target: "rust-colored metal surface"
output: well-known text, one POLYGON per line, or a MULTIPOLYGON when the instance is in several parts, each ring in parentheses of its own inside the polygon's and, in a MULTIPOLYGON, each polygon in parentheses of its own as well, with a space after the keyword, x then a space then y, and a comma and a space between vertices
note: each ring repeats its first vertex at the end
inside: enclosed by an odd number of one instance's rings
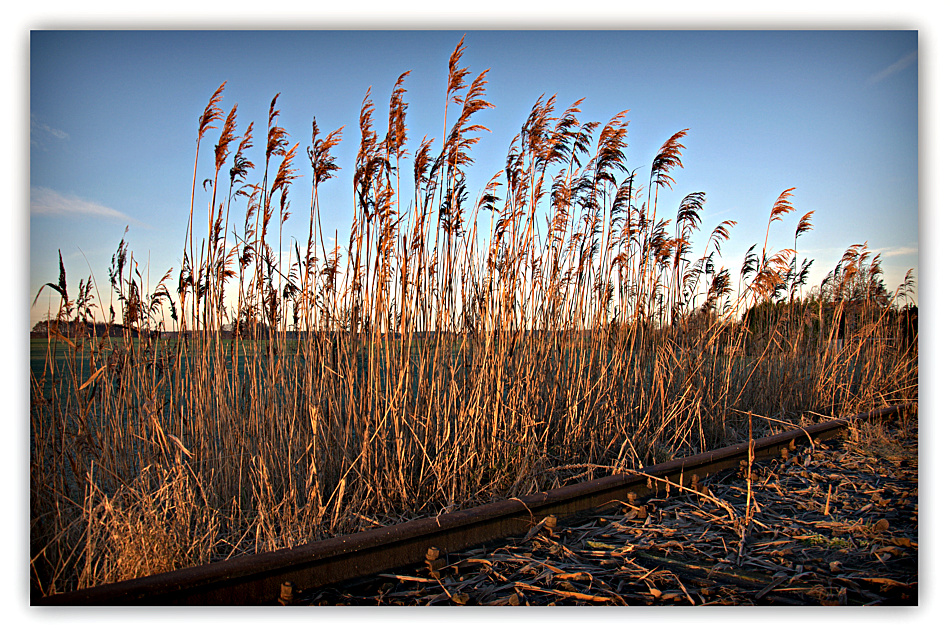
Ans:
MULTIPOLYGON (((618 500, 626 501, 632 491, 638 499, 668 489, 669 485, 690 486, 695 475, 700 481, 722 470, 735 467, 749 456, 748 442, 685 458, 673 460, 633 473, 620 474, 433 517, 319 541, 294 548, 258 554, 32 600, 35 605, 240 605, 273 604, 279 602, 283 585, 289 581, 297 588, 309 589, 422 562, 431 546, 451 553, 529 530, 549 516, 571 517, 618 500)), ((890 416, 913 407, 911 403, 793 429, 752 441, 755 459, 768 459, 807 440, 820 440, 832 437, 852 423, 890 416)))

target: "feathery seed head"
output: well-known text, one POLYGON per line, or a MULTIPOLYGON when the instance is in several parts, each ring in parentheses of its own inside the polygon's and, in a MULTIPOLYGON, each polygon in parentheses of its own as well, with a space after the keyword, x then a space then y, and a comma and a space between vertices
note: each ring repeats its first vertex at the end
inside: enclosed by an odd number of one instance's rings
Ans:
POLYGON ((198 133, 198 140, 200 141, 208 130, 215 128, 212 124, 221 118, 222 112, 218 105, 227 82, 225 80, 213 94, 203 113, 199 118, 198 133))

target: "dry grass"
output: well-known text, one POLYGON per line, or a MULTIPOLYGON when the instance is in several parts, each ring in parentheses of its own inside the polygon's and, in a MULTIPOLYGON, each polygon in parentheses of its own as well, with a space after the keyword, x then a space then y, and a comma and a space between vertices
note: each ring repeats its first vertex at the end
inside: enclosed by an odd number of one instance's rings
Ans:
POLYGON ((724 471, 689 490, 673 483, 671 489, 621 502, 582 519, 548 517, 530 532, 459 552, 438 552, 439 558, 354 582, 295 592, 294 605, 796 605, 913 605, 918 601, 918 485, 916 418, 887 429, 879 419, 873 425, 904 446, 900 454, 883 460, 876 451, 838 442, 807 444, 786 458, 755 462, 740 471, 724 471), (753 483, 752 517, 744 521, 740 513, 749 501, 749 477, 753 483))
MULTIPOLYGON (((360 113, 360 147, 354 175, 354 214, 347 246, 324 245, 318 190, 338 169, 332 154, 342 131, 322 135, 315 120, 307 153, 311 167, 310 233, 305 245, 283 243, 298 148, 280 125, 276 96, 271 103, 259 181, 250 183, 252 126, 248 126, 235 153, 236 109, 223 118, 220 86, 199 121, 199 142, 219 126, 205 238, 191 214, 177 283, 171 269, 152 286, 123 241, 112 260, 110 298, 101 298, 89 279, 70 300, 64 271, 54 289, 62 298, 59 319, 80 325, 97 309, 120 308, 113 323, 140 330, 140 338, 52 335, 46 371, 31 378, 31 585, 44 594, 269 549, 544 488, 600 473, 621 471, 745 438, 748 412, 791 419, 809 409, 837 415, 917 397, 917 344, 897 347, 892 308, 913 285, 888 298, 880 288, 879 259, 853 246, 818 294, 802 295, 809 262, 798 264, 793 249, 749 251, 735 291, 730 273, 717 265, 733 222, 722 222, 705 241, 698 239, 704 193, 687 194, 672 218, 664 218, 657 192, 673 186, 672 170, 681 167, 686 131, 676 132, 660 150, 647 177, 647 198, 626 165, 625 112, 604 125, 580 122, 580 102, 555 116, 554 99, 539 99, 511 144, 506 166, 472 199, 464 176, 486 102, 486 72, 469 81, 460 43, 450 61, 442 146, 426 136, 409 162, 404 75, 394 85, 384 135, 373 129, 374 106, 368 93, 360 113), (231 158, 227 199, 218 202, 221 172, 231 158), (145 338, 151 329, 177 331, 172 340, 145 338), (228 243, 224 230, 242 216, 243 224, 228 243), (237 284, 237 298, 224 298, 225 284, 237 284), (227 323, 240 327, 232 339, 220 331, 227 323), (231 204, 244 202, 244 213, 231 213, 231 204)), ((787 190, 775 201, 766 234, 793 211, 787 190)), ((796 237, 810 228, 810 212, 800 220, 796 237)))

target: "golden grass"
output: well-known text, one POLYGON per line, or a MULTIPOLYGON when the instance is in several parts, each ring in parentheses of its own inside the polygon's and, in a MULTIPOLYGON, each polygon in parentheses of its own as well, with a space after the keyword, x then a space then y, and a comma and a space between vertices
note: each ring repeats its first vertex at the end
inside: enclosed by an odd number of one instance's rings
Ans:
MULTIPOLYGON (((605 125, 581 122, 578 101, 556 118, 553 99, 539 99, 511 146, 506 165, 472 200, 465 177, 471 149, 484 129, 475 119, 487 107, 485 71, 467 83, 460 42, 450 62, 442 146, 424 136, 410 166, 412 188, 400 179, 400 160, 408 159, 404 75, 394 84, 385 134, 375 132, 369 93, 360 112, 360 146, 354 174, 353 219, 347 246, 325 247, 317 189, 339 170, 332 154, 342 130, 322 136, 315 120, 307 153, 312 171, 309 235, 305 245, 282 244, 297 149, 280 126, 276 95, 271 103, 260 182, 251 182, 252 124, 234 154, 236 108, 225 119, 216 149, 206 238, 195 237, 194 203, 176 287, 171 269, 153 288, 136 268, 123 239, 112 262, 110 299, 94 298, 88 280, 70 300, 64 271, 54 288, 63 298, 58 320, 88 322, 92 308, 121 308, 117 323, 140 331, 120 339, 52 334, 50 344, 66 341, 68 353, 31 378, 31 588, 51 593, 279 547, 546 488, 604 473, 623 471, 746 438, 747 412, 792 419, 808 410, 843 414, 917 397, 916 339, 907 348, 896 343, 893 304, 910 294, 913 279, 894 297, 882 296, 879 261, 853 246, 819 292, 801 295, 808 262, 798 265, 792 250, 749 252, 734 296, 730 272, 716 264, 734 221, 721 222, 692 261, 705 194, 689 193, 669 220, 661 213, 657 191, 674 186, 671 171, 682 166, 684 129, 662 145, 648 177, 646 201, 626 163, 626 121, 622 112, 605 125), (226 240, 231 203, 245 201, 244 224, 233 244, 226 240), (231 156, 227 202, 218 202, 218 176, 231 156), (177 331, 172 340, 145 338, 152 329, 177 331), (237 283, 237 299, 223 299, 228 282, 237 283), (221 335, 226 324, 238 325, 233 339, 221 335)), ((198 142, 221 121, 222 84, 199 120, 198 142)), ((769 227, 791 212, 791 188, 780 195, 769 217, 769 227)), ((810 228, 810 212, 800 220, 796 237, 810 228)))

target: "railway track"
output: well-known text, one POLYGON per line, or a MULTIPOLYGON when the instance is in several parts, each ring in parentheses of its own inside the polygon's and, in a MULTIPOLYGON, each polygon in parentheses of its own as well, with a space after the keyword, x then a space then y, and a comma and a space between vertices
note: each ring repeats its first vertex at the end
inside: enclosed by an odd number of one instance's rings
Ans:
MULTIPOLYGON (((739 466, 751 454, 748 442, 681 459, 677 459, 634 472, 610 476, 518 498, 514 498, 428 518, 310 543, 299 547, 258 554, 50 596, 32 598, 31 605, 245 605, 274 604, 300 590, 311 590, 431 560, 430 549, 436 547, 445 552, 456 552, 541 528, 549 516, 564 521, 617 502, 641 501, 676 486, 687 490, 721 471, 739 466)), ((839 435, 853 423, 890 417, 913 408, 914 404, 904 404, 793 429, 751 441, 756 461, 779 457, 785 451, 839 435)))

